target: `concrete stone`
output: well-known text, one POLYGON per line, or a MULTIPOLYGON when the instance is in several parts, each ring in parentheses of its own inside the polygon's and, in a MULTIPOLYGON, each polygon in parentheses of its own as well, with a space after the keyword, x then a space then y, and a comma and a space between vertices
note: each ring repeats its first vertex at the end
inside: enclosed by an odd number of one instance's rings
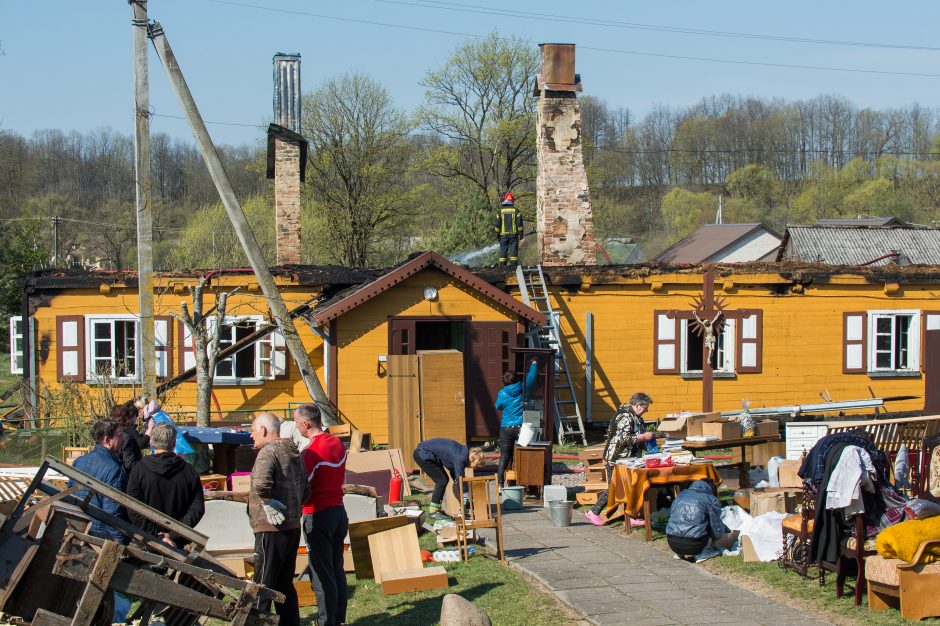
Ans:
POLYGON ((253 553, 254 547, 254 536, 249 523, 246 504, 239 502, 220 500, 205 501, 205 514, 194 529, 210 538, 205 549, 211 552, 217 552, 224 551, 232 553, 237 552, 253 553))
POLYGON ((491 621, 485 613, 479 608, 461 596, 456 594, 446 594, 443 598, 439 622, 441 626, 491 626, 491 621))
POLYGON ((549 508, 551 501, 568 501, 568 491, 566 487, 562 485, 545 485, 543 488, 543 508, 549 508))

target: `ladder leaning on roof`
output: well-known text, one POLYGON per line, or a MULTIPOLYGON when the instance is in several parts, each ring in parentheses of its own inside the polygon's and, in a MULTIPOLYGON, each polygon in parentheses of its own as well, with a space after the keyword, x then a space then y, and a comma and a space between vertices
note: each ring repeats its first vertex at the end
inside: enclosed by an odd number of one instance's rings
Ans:
POLYGON ((518 265, 516 271, 517 280, 523 302, 546 316, 547 324, 529 335, 529 347, 554 349, 556 363, 555 372, 556 378, 554 388, 554 413, 558 444, 564 444, 566 437, 580 438, 582 444, 586 445, 585 429, 571 379, 561 339, 559 312, 553 311, 542 268, 538 266, 526 268, 518 265))

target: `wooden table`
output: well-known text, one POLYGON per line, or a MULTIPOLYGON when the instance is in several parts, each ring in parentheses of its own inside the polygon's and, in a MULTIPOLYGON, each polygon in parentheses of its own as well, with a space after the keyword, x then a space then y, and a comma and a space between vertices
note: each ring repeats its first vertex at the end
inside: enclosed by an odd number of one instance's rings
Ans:
MULTIPOLYGON (((614 466, 608 497, 608 518, 612 509, 622 505, 627 517, 635 517, 642 511, 646 528, 646 542, 651 541, 651 512, 649 492, 652 488, 663 486, 677 486, 697 480, 710 479, 716 487, 721 483, 721 479, 712 463, 697 463, 664 468, 645 468, 631 469, 621 465, 614 466)), ((630 522, 625 519, 625 524, 630 522)))
POLYGON ((700 452, 740 447, 741 461, 737 463, 728 464, 728 466, 738 466, 739 472, 739 487, 744 488, 750 486, 749 475, 750 466, 746 459, 746 448, 748 447, 781 440, 779 434, 774 435, 746 437, 705 442, 697 442, 685 440, 682 446, 686 449, 695 452, 700 452))

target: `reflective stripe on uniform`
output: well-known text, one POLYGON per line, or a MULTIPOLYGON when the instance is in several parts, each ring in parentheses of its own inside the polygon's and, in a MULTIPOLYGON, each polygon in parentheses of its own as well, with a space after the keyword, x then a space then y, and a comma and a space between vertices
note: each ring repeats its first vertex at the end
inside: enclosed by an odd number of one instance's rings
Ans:
POLYGON ((517 209, 514 207, 502 207, 500 213, 500 222, 501 226, 500 231, 500 235, 514 235, 518 233, 517 226, 517 209))

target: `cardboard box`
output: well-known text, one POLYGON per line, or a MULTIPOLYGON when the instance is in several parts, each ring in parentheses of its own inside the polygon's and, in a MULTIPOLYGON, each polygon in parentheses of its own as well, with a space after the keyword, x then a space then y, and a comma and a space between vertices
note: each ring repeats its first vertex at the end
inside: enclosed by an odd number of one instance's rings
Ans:
POLYGON ((802 489, 803 485, 803 481, 798 475, 798 471, 802 463, 800 460, 784 460, 779 467, 779 484, 781 488, 791 488, 802 489))
POLYGON ((217 474, 209 474, 200 476, 200 480, 205 491, 225 491, 227 484, 227 478, 225 475, 217 474))
POLYGON ((671 437, 683 438, 687 436, 698 435, 703 435, 702 424, 721 420, 721 416, 719 412, 711 412, 709 413, 690 413, 668 418, 660 422, 656 431, 666 434, 671 437))
POLYGON ((744 562, 759 562, 760 560, 756 553, 752 542, 749 536, 743 536, 739 539, 741 540, 742 556, 744 562))
POLYGON ((759 466, 766 467, 769 459, 776 456, 785 457, 786 453, 786 442, 769 442, 752 447, 752 455, 751 464, 759 466))
POLYGON ((755 517, 769 512, 788 513, 796 511, 797 499, 793 493, 784 491, 772 492, 758 492, 756 491, 751 494, 750 501, 750 514, 755 517))
POLYGON ((736 422, 715 421, 701 424, 702 432, 701 434, 705 436, 716 436, 720 440, 741 439, 741 429, 740 424, 736 422))
POLYGON ((250 473, 248 474, 235 474, 230 476, 231 490, 236 493, 248 493, 250 489, 251 477, 250 473))
POLYGON ((779 433, 779 422, 775 420, 765 420, 763 421, 756 422, 755 427, 755 435, 760 437, 778 435, 779 433))

